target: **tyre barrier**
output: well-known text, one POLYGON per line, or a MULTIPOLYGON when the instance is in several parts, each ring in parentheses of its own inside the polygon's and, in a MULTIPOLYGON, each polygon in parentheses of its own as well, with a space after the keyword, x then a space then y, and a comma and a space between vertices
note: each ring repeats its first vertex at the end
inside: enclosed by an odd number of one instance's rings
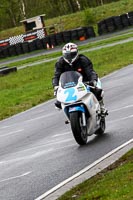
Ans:
POLYGON ((133 13, 131 10, 131 12, 123 14, 119 16, 113 16, 109 18, 103 20, 97 23, 98 29, 98 34, 100 35, 112 32, 116 32, 115 31, 123 29, 133 25, 133 13))
POLYGON ((87 36, 85 28, 82 27, 77 29, 78 38, 79 40, 83 40, 87 39, 87 36))
POLYGON ((113 17, 112 17, 105 19, 105 23, 107 28, 107 30, 110 34, 110 32, 114 32, 116 29, 115 23, 114 22, 113 17))
POLYGON ((44 48, 43 42, 42 39, 36 39, 35 42, 37 51, 38 50, 40 50, 44 48))
POLYGON ((55 34, 55 38, 57 45, 61 45, 64 41, 63 38, 63 34, 64 33, 60 32, 55 34))
POLYGON ((66 44, 67 43, 71 41, 71 31, 70 30, 68 31, 64 31, 63 34, 63 40, 66 44))
POLYGON ((48 36, 44 37, 46 38, 41 39, 41 40, 43 44, 44 49, 49 49, 51 45, 50 40, 49 34, 48 36))
POLYGON ((3 48, 0 48, 0 58, 6 58, 4 57, 3 48))
POLYGON ((9 45, 8 47, 2 47, 1 50, 1 57, 4 58, 11 56, 10 55, 8 49, 9 49, 9 45))
POLYGON ((52 48, 56 46, 57 46, 57 44, 55 34, 51 34, 50 36, 49 34, 49 38, 50 42, 49 41, 50 48, 52 48))
POLYGON ((100 35, 108 33, 107 24, 106 26, 105 20, 101 20, 103 21, 98 22, 97 27, 98 25, 98 34, 100 35))
POLYGON ((13 72, 17 72, 17 68, 15 67, 11 67, 9 68, 5 66, 3 67, 1 67, 0 70, 0 76, 8 75, 9 73, 13 72))
POLYGON ((78 33, 77 29, 73 29, 72 31, 71 29, 71 40, 74 41, 79 39, 78 34, 78 33))
POLYGON ((116 28, 116 30, 120 30, 124 28, 123 23, 122 25, 122 20, 120 16, 114 16, 113 18, 114 24, 116 28))
POLYGON ((24 53, 22 47, 22 43, 19 43, 15 45, 17 55, 19 55, 24 53))
POLYGON ((4 67, 0 67, 0 71, 1 70, 9 68, 6 66, 2 66, 4 67))
POLYGON ((122 21, 123 27, 127 27, 131 24, 129 24, 128 15, 127 14, 123 14, 121 15, 120 16, 122 21))
POLYGON ((24 42, 23 44, 22 42, 22 47, 23 53, 29 53, 30 51, 29 47, 29 43, 28 42, 24 42))
POLYGON ((36 43, 36 41, 34 39, 33 41, 28 43, 29 51, 31 52, 37 50, 36 43))
MULTIPOLYGON (((16 43, 18 44, 8 46, 0 47, 0 58, 5 58, 10 56, 14 56, 22 54, 31 52, 36 50, 53 48, 54 47, 65 43, 77 41, 75 40, 83 40, 91 38, 96 36, 94 29, 92 26, 88 26, 90 27, 82 27, 57 33, 45 36, 44 38, 40 39, 38 38, 32 41, 28 42, 29 41, 22 43, 16 43)), ((130 11, 130 12, 123 14, 119 16, 113 16, 103 20, 97 23, 98 33, 100 35, 101 35, 117 31, 117 30, 121 30, 128 27, 133 25, 133 11, 130 11)))
POLYGON ((88 38, 96 37, 96 35, 93 27, 91 26, 87 27, 85 27, 86 35, 87 39, 88 38))
POLYGON ((15 45, 12 45, 8 47, 9 55, 10 56, 16 56, 17 54, 15 45))
POLYGON ((128 13, 128 17, 130 17, 128 18, 133 17, 133 11, 129 12, 128 13))
POLYGON ((132 26, 133 24, 133 11, 132 11, 128 13, 128 20, 130 25, 132 26))
POLYGON ((133 23, 133 17, 131 17, 127 20, 129 20, 129 23, 132 27, 133 23))

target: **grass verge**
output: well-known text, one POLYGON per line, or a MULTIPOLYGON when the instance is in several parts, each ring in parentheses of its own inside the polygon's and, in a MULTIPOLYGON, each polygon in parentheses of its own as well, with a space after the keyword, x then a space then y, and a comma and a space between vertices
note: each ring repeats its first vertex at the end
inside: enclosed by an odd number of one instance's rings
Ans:
POLYGON ((57 199, 60 200, 129 200, 133 199, 133 192, 132 194, 133 188, 133 149, 131 149, 131 150, 116 162, 110 166, 106 169, 99 173, 95 176, 89 179, 75 187, 71 190, 67 192, 59 198, 57 199))

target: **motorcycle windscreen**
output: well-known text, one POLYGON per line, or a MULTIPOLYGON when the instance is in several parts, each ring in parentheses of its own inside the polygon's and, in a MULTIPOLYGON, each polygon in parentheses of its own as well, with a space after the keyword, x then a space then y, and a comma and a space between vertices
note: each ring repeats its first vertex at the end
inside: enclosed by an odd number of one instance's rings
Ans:
POLYGON ((79 78, 83 76, 79 73, 75 71, 67 71, 69 72, 65 72, 61 75, 60 79, 61 87, 64 89, 72 87, 75 87, 78 83, 79 78))

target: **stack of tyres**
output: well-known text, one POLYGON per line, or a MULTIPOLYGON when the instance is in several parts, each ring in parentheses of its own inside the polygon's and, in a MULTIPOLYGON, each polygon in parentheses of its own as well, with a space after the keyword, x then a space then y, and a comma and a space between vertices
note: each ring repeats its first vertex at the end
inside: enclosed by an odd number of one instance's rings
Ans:
POLYGON ((124 28, 123 27, 122 21, 120 16, 114 16, 113 19, 116 29, 116 30, 120 30, 124 28))
POLYGON ((29 53, 30 51, 29 47, 29 43, 28 42, 24 42, 23 44, 22 42, 22 49, 24 53, 29 53))
POLYGON ((10 45, 12 46, 8 46, 9 56, 16 56, 17 54, 15 45, 10 45))
POLYGON ((22 43, 19 43, 15 45, 17 55, 19 55, 24 53, 22 47, 22 43))
POLYGON ((86 35, 87 38, 96 37, 96 35, 93 27, 91 26, 87 27, 85 27, 86 35))
POLYGON ((106 22, 107 29, 109 33, 112 32, 114 32, 116 29, 116 27, 114 23, 113 17, 112 17, 105 19, 105 24, 106 22))
POLYGON ((128 15, 127 14, 124 14, 120 15, 122 21, 123 27, 128 27, 129 25, 128 15))
POLYGON ((0 67, 0 71, 1 70, 9 68, 6 66, 2 66, 4 67, 0 67))
POLYGON ((4 58, 11 56, 9 54, 8 46, 4 46, 6 47, 2 47, 1 50, 1 56, 4 58))
POLYGON ((37 50, 44 49, 43 42, 43 40, 41 39, 36 39, 35 42, 36 48, 37 50))
POLYGON ((36 41, 34 40, 30 42, 29 43, 29 51, 31 52, 37 50, 36 45, 36 41))
POLYGON ((61 32, 59 32, 55 34, 55 38, 56 42, 57 45, 61 45, 63 42, 63 33, 61 32))
POLYGON ((86 31, 84 27, 81 27, 77 29, 78 37, 79 41, 81 37, 82 38, 86 39, 86 31))
POLYGON ((2 48, 0 48, 0 58, 4 58, 2 50, 2 48))
POLYGON ((7 74, 8 68, 7 66, 2 66, 4 67, 0 67, 0 76, 3 76, 6 71, 7 74))
POLYGON ((106 26, 105 20, 101 20, 103 21, 98 22, 97 26, 98 24, 98 34, 101 35, 108 33, 107 24, 106 26))
POLYGON ((74 41, 79 39, 78 34, 78 33, 77 29, 73 29, 72 31, 71 29, 71 40, 74 41))
POLYGON ((1 67, 0 70, 0 76, 8 75, 8 74, 12 72, 16 72, 17 70, 17 68, 15 67, 11 67, 9 68, 5 66, 6 67, 1 67))
POLYGON ((71 31, 66 31, 62 32, 63 34, 63 40, 66 44, 67 43, 71 41, 71 31))
POLYGON ((0 58, 5 58, 4 54, 3 53, 3 47, 0 47, 0 58))
POLYGON ((49 34, 50 42, 50 47, 54 47, 58 45, 57 44, 55 34, 51 34, 50 36, 49 34))
POLYGON ((131 25, 132 27, 133 23, 133 11, 129 12, 128 13, 128 17, 129 25, 131 25))
POLYGON ((50 42, 50 38, 48 34, 47 36, 45 36, 42 40, 43 45, 44 49, 49 49, 47 48, 51 46, 50 42))

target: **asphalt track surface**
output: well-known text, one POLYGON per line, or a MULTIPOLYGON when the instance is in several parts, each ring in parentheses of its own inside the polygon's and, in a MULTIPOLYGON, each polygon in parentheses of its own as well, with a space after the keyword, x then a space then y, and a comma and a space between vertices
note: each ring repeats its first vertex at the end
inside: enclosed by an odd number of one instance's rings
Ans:
POLYGON ((106 131, 101 137, 93 135, 94 136, 89 137, 88 144, 82 147, 77 144, 74 139, 71 132, 70 125, 64 125, 65 117, 63 113, 54 109, 54 99, 24 112, 2 121, 0 121, 0 200, 34 200, 57 185, 93 163, 119 146, 132 139, 133 131, 133 86, 132 88, 133 82, 132 76, 133 72, 133 65, 131 65, 102 78, 102 82, 105 93, 105 104, 109 111, 109 115, 106 120, 106 131))

